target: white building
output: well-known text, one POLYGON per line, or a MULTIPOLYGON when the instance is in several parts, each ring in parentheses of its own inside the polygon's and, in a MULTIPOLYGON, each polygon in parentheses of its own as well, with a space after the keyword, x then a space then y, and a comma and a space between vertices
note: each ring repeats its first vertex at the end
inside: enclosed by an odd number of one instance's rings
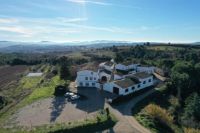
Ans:
POLYGON ((88 70, 85 70, 77 72, 76 83, 77 87, 97 87, 98 89, 99 85, 99 79, 98 72, 96 72, 88 70))
MULTIPOLYGON (((99 70, 99 77, 100 81, 105 82, 107 82, 111 80, 111 78, 112 72, 111 72, 107 70, 99 70)), ((122 79, 123 77, 123 76, 117 73, 114 73, 114 80, 122 79)))
POLYGON ((116 68, 117 70, 128 71, 132 71, 136 70, 136 69, 139 64, 127 63, 122 63, 124 64, 118 63, 120 64, 116 64, 116 68))
POLYGON ((114 67, 114 63, 110 62, 104 62, 100 64, 99 63, 99 68, 102 69, 109 70, 107 71, 112 71, 114 67))
POLYGON ((78 87, 93 87, 100 88, 106 91, 117 94, 118 95, 126 95, 131 93, 148 87, 153 85, 153 77, 152 73, 154 72, 155 67, 151 67, 139 66, 139 64, 115 64, 112 62, 105 62, 100 64, 99 67, 98 71, 96 72, 89 70, 85 70, 77 72, 76 85, 78 87))
POLYGON ((105 83, 103 86, 103 90, 113 93, 117 94, 118 95, 127 95, 136 91, 149 87, 153 85, 153 76, 145 72, 140 72, 142 73, 137 73, 133 75, 125 77, 125 78, 120 80, 116 80, 112 82, 105 83))
POLYGON ((151 74, 155 71, 155 67, 151 66, 150 67, 146 66, 138 66, 136 70, 138 72, 146 72, 150 74, 151 74))

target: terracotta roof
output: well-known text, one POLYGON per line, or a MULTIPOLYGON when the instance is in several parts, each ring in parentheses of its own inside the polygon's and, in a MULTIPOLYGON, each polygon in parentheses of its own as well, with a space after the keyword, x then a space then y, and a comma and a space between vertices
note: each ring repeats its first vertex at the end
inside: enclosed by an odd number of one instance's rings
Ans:
POLYGON ((128 87, 130 87, 134 85, 140 83, 136 81, 129 78, 125 78, 125 79, 114 81, 115 84, 125 89, 128 87))
POLYGON ((148 78, 148 77, 152 76, 152 75, 145 72, 141 72, 131 75, 133 76, 140 79, 148 78))

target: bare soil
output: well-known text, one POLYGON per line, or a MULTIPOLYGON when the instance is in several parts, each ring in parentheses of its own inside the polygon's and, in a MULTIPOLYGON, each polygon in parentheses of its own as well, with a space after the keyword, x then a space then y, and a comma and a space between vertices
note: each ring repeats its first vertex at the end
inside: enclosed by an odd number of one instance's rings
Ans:
POLYGON ((1 67, 0 70, 0 90, 5 89, 6 89, 5 86, 6 86, 11 82, 15 80, 19 80, 20 78, 20 74, 21 74, 26 71, 28 67, 23 65, 20 65, 16 66, 9 66, 1 67))

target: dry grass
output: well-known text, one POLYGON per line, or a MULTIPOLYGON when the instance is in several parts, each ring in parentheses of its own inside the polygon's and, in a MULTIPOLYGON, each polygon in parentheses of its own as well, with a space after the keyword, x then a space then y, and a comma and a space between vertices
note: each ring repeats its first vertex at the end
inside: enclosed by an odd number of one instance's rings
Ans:
POLYGON ((178 98, 173 96, 170 96, 169 101, 169 102, 172 106, 179 107, 180 105, 178 98))
POLYGON ((184 128, 184 133, 200 133, 200 130, 199 129, 189 128, 184 128))
POLYGON ((168 111, 164 109, 157 105, 153 104, 150 104, 144 108, 144 111, 153 118, 157 119, 158 120, 163 123, 167 123, 165 124, 170 125, 173 123, 173 116, 172 116, 167 112, 168 111))

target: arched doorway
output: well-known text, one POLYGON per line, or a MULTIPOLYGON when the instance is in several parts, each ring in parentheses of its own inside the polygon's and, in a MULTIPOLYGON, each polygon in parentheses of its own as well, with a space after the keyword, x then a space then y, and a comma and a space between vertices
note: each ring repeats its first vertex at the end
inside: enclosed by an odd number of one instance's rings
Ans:
POLYGON ((101 81, 102 82, 107 82, 107 77, 106 76, 102 76, 101 81))

